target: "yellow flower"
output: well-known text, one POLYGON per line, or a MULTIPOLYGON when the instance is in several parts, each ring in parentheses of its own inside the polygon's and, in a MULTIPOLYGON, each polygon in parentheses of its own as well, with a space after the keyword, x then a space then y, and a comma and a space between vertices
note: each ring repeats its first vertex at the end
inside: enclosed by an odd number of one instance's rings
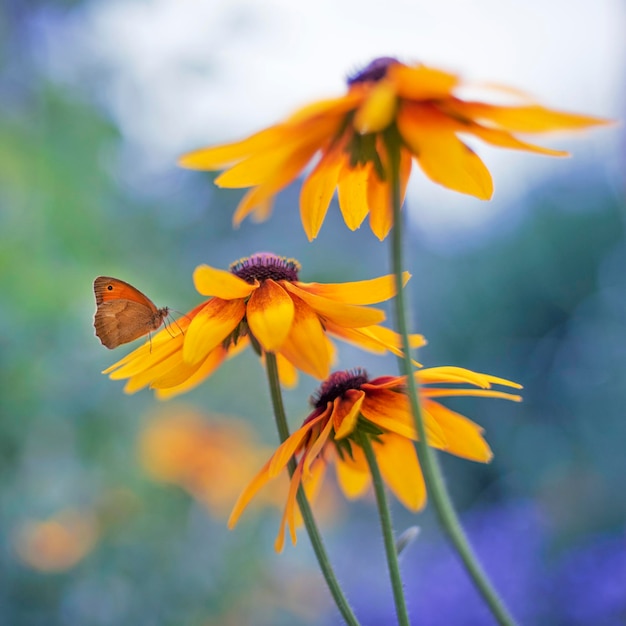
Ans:
MULTIPOLYGON (((275 547, 280 552, 284 546, 285 525, 289 527, 292 543, 296 543, 297 510, 296 495, 301 483, 308 491, 317 492, 327 464, 334 463, 338 482, 345 495, 351 499, 362 496, 372 481, 361 443, 361 437, 370 437, 383 479, 396 497, 410 510, 417 511, 426 504, 426 489, 413 442, 417 437, 406 391, 406 377, 379 377, 371 381, 362 369, 332 373, 312 399, 314 410, 306 419, 302 427, 291 435, 274 453, 240 496, 230 516, 229 527, 233 527, 250 501, 267 482, 280 474, 294 454, 298 462, 293 476, 275 547)), ((429 445, 467 459, 485 463, 491 461, 492 453, 482 434, 482 428, 465 417, 445 407, 434 399, 446 396, 481 396, 520 401, 520 396, 491 389, 492 384, 522 388, 514 382, 456 367, 435 367, 421 370, 414 375, 421 385, 422 406, 429 445), (448 383, 473 385, 479 389, 454 388, 435 386, 448 383)))
MULTIPOLYGON (((169 328, 163 330, 145 344, 105 370, 112 379, 129 379, 124 390, 131 393, 148 385, 156 390, 160 397, 173 396, 195 387, 219 367, 226 357, 238 353, 250 343, 261 356, 267 352, 276 354, 281 382, 292 387, 297 381, 297 369, 320 379, 327 377, 334 358, 334 346, 327 335, 334 336, 374 352, 401 355, 399 335, 378 324, 386 318, 384 312, 366 305, 387 300, 395 295, 394 279, 391 275, 364 281, 334 284, 306 283, 298 280, 300 265, 294 260, 267 253, 260 253, 232 264, 229 272, 204 265, 194 271, 194 283, 200 294, 211 297, 177 321, 180 333, 174 336, 169 328)), ((425 343, 422 335, 412 335, 412 347, 419 347, 425 343)), ((408 272, 404 274, 404 283, 410 278, 408 272)))
POLYGON ((302 223, 309 240, 315 239, 320 229, 336 188, 344 222, 352 230, 358 229, 369 212, 371 229, 380 240, 385 239, 392 225, 388 147, 392 145, 400 148, 400 182, 403 197, 414 158, 429 179, 447 188, 488 200, 494 191, 491 176, 481 159, 458 136, 471 135, 493 146, 523 150, 551 156, 566 156, 566 152, 539 147, 516 138, 512 133, 541 133, 549 131, 579 129, 609 122, 599 118, 550 110, 528 100, 516 106, 504 106, 461 99, 458 93, 463 84, 458 76, 420 64, 406 65, 393 58, 384 57, 373 60, 365 69, 348 79, 347 93, 341 97, 315 102, 301 109, 284 121, 237 142, 201 149, 184 155, 180 160, 181 166, 203 170, 227 169, 215 181, 218 186, 229 188, 251 188, 241 201, 234 215, 236 225, 252 212, 258 221, 269 216, 273 197, 296 178, 314 158, 318 158, 315 167, 307 174, 301 190, 300 205, 302 223))

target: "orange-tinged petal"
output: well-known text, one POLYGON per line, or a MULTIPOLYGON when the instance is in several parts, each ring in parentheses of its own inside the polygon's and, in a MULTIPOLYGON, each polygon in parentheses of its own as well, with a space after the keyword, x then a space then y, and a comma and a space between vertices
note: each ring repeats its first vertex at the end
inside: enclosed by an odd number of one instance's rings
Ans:
POLYGON ((303 462, 304 474, 309 474, 311 464, 317 459, 328 440, 333 428, 333 420, 328 418, 322 429, 317 436, 307 448, 304 453, 302 458, 303 462))
POLYGON ((290 331, 295 311, 293 303, 288 293, 278 284, 271 279, 267 279, 261 285, 251 296, 247 305, 247 321, 252 333, 265 351, 274 352, 278 350, 285 340, 290 331))
POLYGON ((298 374, 297 370, 292 363, 285 358, 281 353, 276 353, 276 358, 279 377, 282 386, 288 388, 294 388, 298 382, 298 374))
POLYGON ((363 100, 364 94, 354 92, 350 92, 340 97, 317 101, 307 105, 299 109, 288 118, 286 123, 291 126, 299 125, 309 120, 320 117, 331 118, 341 122, 345 114, 355 108, 363 100))
POLYGON ((365 393, 360 390, 352 389, 346 391, 343 395, 335 399, 332 415, 335 431, 335 440, 339 440, 351 434, 356 426, 360 413, 361 407, 365 398, 365 393))
MULTIPOLYGON (((385 301, 396 296, 395 278, 392 274, 372 279, 360 281, 341 283, 308 283, 298 282, 296 286, 307 292, 333 301, 356 305, 366 305, 385 301)), ((412 276, 408 271, 404 271, 402 277, 404 287, 412 276)))
POLYGON ((313 294, 294 283, 283 282, 284 288, 306 303, 316 314, 341 326, 352 327, 369 326, 380 322, 385 319, 385 313, 378 309, 371 308, 339 302, 313 294))
POLYGON ((285 125, 279 124, 260 131, 240 141, 204 148, 186 154, 179 158, 179 165, 190 169, 211 170, 219 169, 255 153, 261 153, 278 145, 284 140, 285 125))
POLYGON ((261 469, 248 485, 238 498, 229 517, 227 525, 229 529, 232 529, 236 524, 243 511, 259 490, 269 481, 270 477, 268 471, 270 461, 267 461, 261 469))
POLYGON ((186 333, 183 348, 183 358, 188 363, 195 363, 203 359, 227 337, 238 325, 242 320, 245 314, 245 304, 243 300, 222 300, 218 298, 212 298, 192 320, 186 333))
POLYGON ((300 209, 301 219, 307 238, 311 241, 316 238, 323 223, 332 198, 338 183, 339 174, 345 158, 338 148, 326 152, 319 162, 303 183, 300 194, 300 209))
POLYGON ((484 127, 477 124, 472 124, 464 130, 478 137, 487 143, 494 146, 520 150, 557 157, 565 157, 570 155, 567 151, 549 149, 522 141, 514 137, 509 132, 484 127))
POLYGON ((354 457, 359 460, 354 461, 347 456, 344 459, 338 458, 336 462, 336 474, 338 483, 342 491, 348 499, 352 500, 362 496, 370 484, 370 477, 362 448, 353 445, 352 449, 354 457))
POLYGON ((373 175, 371 164, 351 166, 346 160, 340 172, 338 184, 338 196, 340 209, 346 224, 353 231, 359 228, 369 211, 368 199, 367 196, 369 175, 373 175))
POLYGON ((399 63, 389 67, 388 72, 389 79, 396 83, 396 90, 399 96, 411 100, 427 100, 444 98, 450 95, 452 91, 459 83, 458 77, 444 71, 420 65, 411 67, 399 63))
POLYGON ((194 286, 199 293, 205 296, 214 296, 224 300, 232 300, 242 298, 246 298, 259 286, 248 283, 231 272, 214 268, 207 265, 200 265, 194 270, 193 277, 194 286))
POLYGON ((516 402, 522 402, 522 396, 489 389, 454 389, 432 388, 423 388, 423 395, 429 398, 459 396, 465 396, 484 397, 504 399, 516 402))
POLYGON ((581 129, 593 126, 614 124, 611 120, 590 116, 563 112, 552 110, 539 105, 509 106, 501 106, 475 102, 467 102, 456 100, 449 104, 463 117, 483 123, 488 123, 498 128, 513 132, 534 133, 552 131, 581 129))
POLYGON ((373 440, 372 444, 383 479, 402 504, 414 512, 422 509, 426 502, 426 487, 413 443, 406 438, 392 434, 382 435, 380 443, 373 440))
POLYGON ((297 465, 291 480, 284 511, 280 524, 279 531, 275 544, 275 551, 281 553, 284 546, 285 525, 288 524, 291 538, 293 546, 297 543, 295 514, 296 506, 296 496, 301 483, 303 464, 303 459, 297 465))
POLYGON ((483 429, 472 421, 460 414, 455 412, 436 402, 424 398, 423 409, 425 413, 432 416, 437 422, 445 434, 447 443, 445 450, 452 454, 475 461, 486 463, 490 461, 493 455, 487 443, 482 436, 483 429))
MULTIPOLYGON (((366 397, 361 407, 361 412, 368 420, 385 427, 389 427, 389 421, 395 421, 398 429, 403 425, 409 429, 411 439, 414 434, 414 420, 406 394, 396 392, 386 389, 367 389, 366 397)), ((427 433, 428 445, 445 448, 446 444, 445 435, 436 421, 425 416, 424 420, 427 433)))
MULTIPOLYGON (((368 201, 370 208, 369 220, 371 230, 380 241, 384 240, 390 231, 393 224, 393 211, 391 193, 391 188, 388 180, 382 181, 376 175, 369 178, 368 193, 368 201)), ((400 153, 400 192, 401 204, 403 204, 412 167, 412 155, 407 149, 403 148, 400 153)), ((381 155, 384 153, 384 149, 379 146, 378 150, 381 155)))
POLYGON ((484 164, 474 152, 456 137, 452 122, 443 115, 430 107, 404 105, 400 110, 398 117, 398 128, 403 139, 416 157, 421 168, 430 179, 450 189, 471 195, 484 200, 491 198, 493 191, 493 184, 490 173, 484 164))
POLYGON ((369 91, 364 101, 358 109, 354 117, 353 124, 356 131, 361 134, 374 133, 379 132, 387 128, 392 122, 395 115, 397 103, 397 96, 394 82, 385 80, 381 80, 374 85, 369 91))
MULTIPOLYGON (((347 328, 339 326, 327 320, 325 324, 327 332, 337 336, 348 342, 375 353, 382 354, 389 352, 398 356, 403 356, 401 348, 401 339, 399 335, 390 329, 378 325, 358 328, 347 328)), ((410 336, 410 344, 412 348, 419 348, 426 344, 426 341, 422 335, 414 334, 410 336)), ((414 361, 417 368, 422 366, 414 361)))
POLYGON ((332 346, 326 336, 318 315, 305 303, 294 295, 292 299, 295 307, 295 314, 290 333, 280 349, 282 356, 291 362, 295 367, 308 374, 317 378, 324 379, 329 375, 333 354, 332 346))
POLYGON ((313 428, 324 419, 326 413, 322 413, 321 415, 305 424, 287 438, 277 449, 270 461, 269 470, 269 476, 272 478, 276 477, 286 466, 289 461, 300 449, 302 442, 313 428))

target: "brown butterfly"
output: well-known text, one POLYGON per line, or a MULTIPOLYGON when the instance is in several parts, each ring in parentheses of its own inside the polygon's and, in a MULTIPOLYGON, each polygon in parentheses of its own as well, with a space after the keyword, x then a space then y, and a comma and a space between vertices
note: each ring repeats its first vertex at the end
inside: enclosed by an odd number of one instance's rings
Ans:
POLYGON ((170 311, 167 307, 157 308, 152 301, 137 289, 124 281, 115 278, 99 276, 94 282, 94 290, 97 308, 94 321, 96 335, 107 348, 112 349, 120 345, 134 340, 145 335, 161 326, 170 311))

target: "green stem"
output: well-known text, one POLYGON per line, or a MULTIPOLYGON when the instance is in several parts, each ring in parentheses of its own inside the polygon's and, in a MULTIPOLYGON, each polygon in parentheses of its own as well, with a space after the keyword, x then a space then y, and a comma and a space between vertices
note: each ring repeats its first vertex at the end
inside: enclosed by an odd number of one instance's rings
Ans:
MULTIPOLYGON (((321 569, 332 596, 338 608, 346 623, 351 626, 361 626, 353 612, 343 592, 335 575, 316 524, 307 498, 301 485, 297 493, 297 500, 305 526, 321 569)), ((265 353, 267 374, 270 391, 276 423, 281 443, 289 437, 289 430, 282 397, 276 359, 274 353, 265 353)), ((288 464, 288 470, 291 477, 296 467, 295 458, 291 458, 288 464)))
POLYGON ((401 626, 410 626, 399 567, 398 556, 394 539, 390 512, 383 482, 370 439, 367 434, 362 434, 359 442, 364 452, 370 471, 377 502, 391 582, 398 621, 401 626))
POLYGON ((428 492, 438 516, 439 522, 457 551, 468 573, 499 624, 503 626, 514 626, 515 622, 504 603, 494 588, 469 543, 450 498, 439 464, 434 452, 427 444, 426 432, 412 360, 406 312, 407 308, 402 284, 403 254, 400 179, 400 145, 397 137, 387 137, 390 166, 390 177, 393 212, 393 224, 391 244, 392 264, 397 292, 395 300, 395 309, 397 329, 402 338, 402 347, 404 355, 401 361, 401 367, 407 381, 409 399, 418 435, 418 440, 416 446, 428 492))

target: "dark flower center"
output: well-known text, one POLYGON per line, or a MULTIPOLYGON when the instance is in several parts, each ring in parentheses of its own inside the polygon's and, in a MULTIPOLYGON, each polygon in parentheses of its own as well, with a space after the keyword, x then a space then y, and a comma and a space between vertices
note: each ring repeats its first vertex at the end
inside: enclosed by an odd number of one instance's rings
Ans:
POLYGON ((366 371, 361 368, 356 368, 351 370, 341 371, 332 373, 322 384, 318 390, 313 395, 310 400, 312 406, 318 409, 325 408, 328 403, 341 396, 347 391, 351 389, 360 389, 362 385, 369 381, 369 377, 366 371))
POLYGON ((285 280, 291 282, 298 281, 298 273, 301 268, 300 264, 294 259, 289 259, 285 257, 280 257, 270 253, 257 253, 248 257, 238 260, 230 265, 230 271, 237 276, 250 284, 253 284, 257 281, 262 282, 265 280, 270 279, 277 281, 285 280))
POLYGON ((348 77, 347 82, 348 86, 351 86, 357 83, 370 82, 376 82, 384 78, 389 67, 394 64, 398 63, 398 60, 392 57, 380 57, 370 62, 367 66, 355 74, 348 77))

